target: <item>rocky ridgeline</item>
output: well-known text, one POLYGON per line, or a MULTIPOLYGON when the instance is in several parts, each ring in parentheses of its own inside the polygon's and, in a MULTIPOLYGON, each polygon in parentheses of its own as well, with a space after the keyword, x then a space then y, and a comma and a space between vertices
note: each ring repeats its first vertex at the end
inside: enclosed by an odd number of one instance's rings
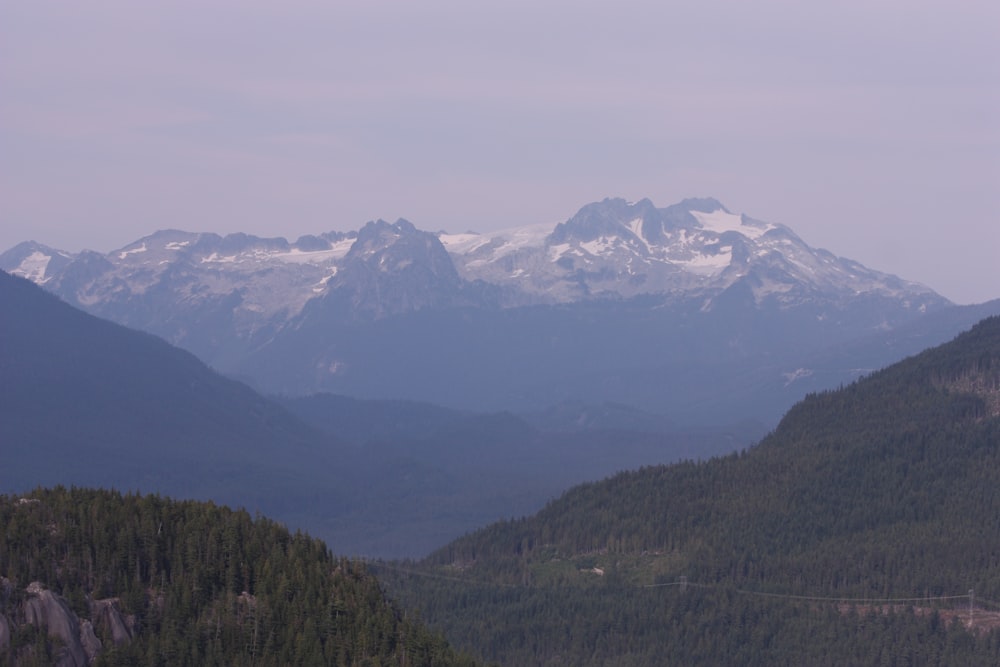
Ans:
MULTIPOLYGON (((130 642, 134 635, 134 618, 121 613, 117 598, 89 601, 90 619, 82 619, 73 611, 65 598, 45 588, 38 582, 31 582, 21 595, 7 578, 0 581, 0 654, 8 651, 22 629, 32 626, 47 635, 55 665, 66 667, 79 667, 92 664, 105 646, 98 633, 116 646, 130 642)), ((35 643, 14 647, 13 664, 28 663, 38 660, 35 643)))

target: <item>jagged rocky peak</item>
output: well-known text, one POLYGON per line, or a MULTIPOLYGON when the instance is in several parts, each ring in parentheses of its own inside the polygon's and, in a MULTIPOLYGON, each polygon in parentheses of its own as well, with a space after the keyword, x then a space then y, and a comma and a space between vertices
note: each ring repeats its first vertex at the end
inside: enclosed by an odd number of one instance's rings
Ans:
POLYGON ((358 241, 364 241, 381 235, 396 236, 407 234, 419 233, 419 230, 408 220, 401 218, 397 219, 396 223, 392 223, 380 218, 376 220, 367 222, 358 232, 358 241))
POLYGON ((359 230, 355 244, 351 250, 351 254, 367 254, 384 249, 408 238, 422 235, 428 233, 419 231, 413 224, 404 219, 398 219, 394 224, 381 219, 367 223, 359 230))
POLYGON ((581 208, 574 216, 564 223, 558 224, 549 239, 550 243, 556 244, 576 240, 587 242, 608 236, 633 235, 641 237, 643 228, 648 225, 655 226, 660 223, 660 214, 649 199, 644 199, 634 204, 620 198, 607 198, 602 201, 589 204, 581 208))
POLYGON ((589 204, 581 208, 572 218, 558 225, 546 241, 550 245, 579 242, 605 241, 615 238, 641 243, 635 244, 639 251, 665 247, 685 242, 684 234, 703 234, 710 241, 729 233, 729 242, 735 241, 731 234, 741 234, 750 238, 755 238, 779 226, 754 220, 749 217, 732 213, 720 202, 713 198, 690 198, 660 210, 648 198, 632 203, 620 198, 607 198, 602 201, 589 204))
MULTIPOLYGON (((378 317, 431 307, 454 305, 463 290, 462 281, 449 254, 435 234, 418 230, 411 222, 401 219, 394 223, 379 220, 368 223, 362 228, 334 274, 326 283, 327 288, 319 310, 365 318, 378 317)), ((306 319, 313 316, 308 312, 303 312, 306 319)))
POLYGON ((458 275, 450 257, 438 237, 431 233, 418 230, 412 223, 403 219, 391 224, 381 219, 367 224, 358 232, 357 239, 345 257, 348 264, 344 270, 349 270, 349 263, 363 262, 377 268, 379 272, 400 271, 412 272, 419 267, 452 280, 458 280, 458 275))

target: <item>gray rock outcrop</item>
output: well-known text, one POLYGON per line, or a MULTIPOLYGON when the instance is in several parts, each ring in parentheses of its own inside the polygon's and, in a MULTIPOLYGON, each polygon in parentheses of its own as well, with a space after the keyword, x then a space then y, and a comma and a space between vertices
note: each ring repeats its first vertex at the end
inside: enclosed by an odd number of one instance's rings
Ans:
POLYGON ((42 628, 51 636, 58 638, 62 643, 56 654, 56 665, 60 667, 84 667, 90 662, 81 640, 81 629, 79 619, 69 606, 65 599, 48 590, 43 589, 39 582, 32 582, 27 589, 29 596, 24 605, 24 614, 25 622, 42 628))
MULTIPOLYGON (((123 615, 118 598, 90 601, 90 619, 80 619, 70 607, 66 599, 45 588, 40 582, 32 582, 25 590, 27 595, 23 602, 11 604, 15 589, 9 580, 0 577, 0 608, 4 613, 0 614, 0 652, 9 647, 18 627, 27 624, 35 626, 57 642, 53 649, 54 664, 60 667, 82 667, 92 664, 104 648, 104 644, 98 636, 98 631, 116 646, 130 643, 135 636, 134 617, 123 615)), ((35 660, 34 647, 22 647, 14 658, 15 666, 21 660, 35 660)))
POLYGON ((130 643, 134 636, 132 625, 120 610, 118 597, 109 599, 95 600, 90 605, 92 621, 95 627, 101 630, 105 636, 110 635, 114 646, 130 643))
POLYGON ((95 633, 91 621, 87 620, 83 620, 80 624, 80 638, 82 647, 88 660, 88 664, 92 662, 101 651, 103 647, 102 643, 95 633))

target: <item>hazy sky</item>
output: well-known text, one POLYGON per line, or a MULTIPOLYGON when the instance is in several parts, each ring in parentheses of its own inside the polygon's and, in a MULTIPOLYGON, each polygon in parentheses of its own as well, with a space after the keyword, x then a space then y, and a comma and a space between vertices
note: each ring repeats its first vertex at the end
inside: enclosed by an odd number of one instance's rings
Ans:
POLYGON ((476 231, 568 219, 581 205, 610 196, 649 198, 662 207, 689 196, 715 196, 732 211, 791 226, 807 243, 928 285, 962 304, 1000 296, 1000 3, 914 0, 611 2, 506 0, 502 2, 272 1, 5 0, 0 6, 0 252, 28 238, 63 249, 109 251, 160 228, 286 236, 359 228, 367 219, 404 217, 425 230, 476 231))

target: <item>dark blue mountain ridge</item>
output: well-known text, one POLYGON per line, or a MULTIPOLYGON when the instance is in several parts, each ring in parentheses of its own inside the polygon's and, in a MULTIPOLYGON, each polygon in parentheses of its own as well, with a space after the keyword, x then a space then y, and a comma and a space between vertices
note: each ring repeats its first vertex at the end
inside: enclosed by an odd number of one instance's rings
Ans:
POLYGON ((9 493, 56 485, 129 489, 219 502, 261 511, 322 538, 338 553, 387 557, 420 555, 479 525, 512 514, 533 511, 570 485, 632 467, 729 451, 748 444, 751 436, 739 429, 700 434, 676 429, 652 433, 630 430, 620 419, 614 432, 594 428, 573 434, 547 433, 511 413, 473 414, 416 402, 384 402, 320 396, 304 399, 266 399, 244 384, 223 377, 192 355, 150 334, 134 331, 77 310, 26 280, 0 272, 0 491, 9 493))

